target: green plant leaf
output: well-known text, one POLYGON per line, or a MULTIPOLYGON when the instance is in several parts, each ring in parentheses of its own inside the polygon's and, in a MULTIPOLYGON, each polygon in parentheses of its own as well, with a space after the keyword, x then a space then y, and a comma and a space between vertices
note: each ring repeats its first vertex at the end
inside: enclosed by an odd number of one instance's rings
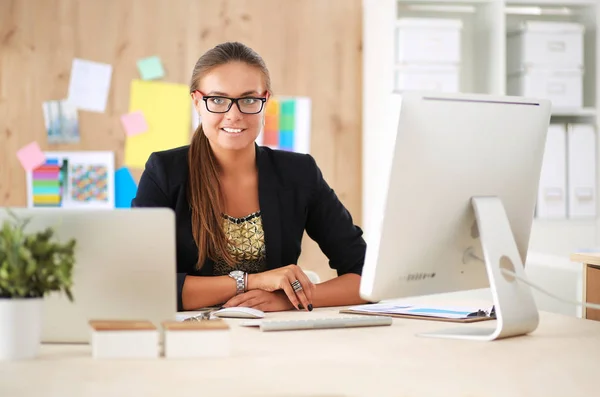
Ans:
POLYGON ((31 219, 20 219, 9 209, 10 218, 2 223, 0 230, 0 297, 42 297, 53 291, 62 291, 73 302, 73 297, 71 292, 73 268, 75 263, 75 253, 76 241, 72 239, 65 242, 56 241, 54 229, 50 228, 34 233, 27 233, 25 229, 31 219))

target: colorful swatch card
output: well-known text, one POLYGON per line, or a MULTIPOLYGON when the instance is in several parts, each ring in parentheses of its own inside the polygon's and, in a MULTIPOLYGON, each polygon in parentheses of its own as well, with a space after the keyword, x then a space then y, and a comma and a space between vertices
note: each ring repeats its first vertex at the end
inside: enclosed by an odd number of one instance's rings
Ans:
POLYGON ((114 156, 114 152, 43 152, 45 161, 27 173, 28 207, 32 208, 39 207, 70 208, 109 209, 115 207, 114 156))
POLYGON ((271 97, 265 109, 265 124, 262 132, 257 139, 257 144, 269 147, 275 149, 304 153, 310 153, 311 102, 309 98, 303 97, 271 97))

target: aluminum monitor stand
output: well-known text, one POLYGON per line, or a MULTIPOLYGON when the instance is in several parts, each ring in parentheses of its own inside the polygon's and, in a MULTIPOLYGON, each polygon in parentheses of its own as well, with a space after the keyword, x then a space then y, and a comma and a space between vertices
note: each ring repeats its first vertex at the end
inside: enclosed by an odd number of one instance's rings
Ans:
MULTIPOLYGON (((504 207, 500 198, 496 197, 473 197, 471 201, 474 211, 483 251, 491 291, 496 314, 496 328, 466 326, 419 334, 417 336, 471 340, 489 341, 528 334, 536 329, 539 323, 539 314, 529 286, 502 272, 502 268, 513 272, 519 277, 526 278, 524 269, 504 207)), ((480 259, 472 255, 472 258, 480 259)))

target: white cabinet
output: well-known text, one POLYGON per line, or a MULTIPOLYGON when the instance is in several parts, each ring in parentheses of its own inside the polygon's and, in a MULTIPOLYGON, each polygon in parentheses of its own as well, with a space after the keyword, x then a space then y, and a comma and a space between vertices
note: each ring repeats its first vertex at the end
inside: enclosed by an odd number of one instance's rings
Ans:
MULTIPOLYGON (((385 197, 392 152, 389 146, 394 143, 400 103, 397 97, 402 91, 415 89, 545 97, 553 100, 552 123, 564 125, 587 124, 598 126, 597 111, 600 88, 600 69, 597 62, 600 49, 600 1, 589 0, 363 0, 363 227, 367 238, 376 229, 381 215, 378 208, 385 197), (381 99, 388 105, 381 106, 381 99)), ((596 199, 593 205, 595 216, 577 219, 535 219, 532 231, 530 249, 540 252, 557 255, 569 255, 573 251, 587 247, 594 241, 600 247, 599 203, 596 199)), ((579 156, 579 162, 587 161, 591 149, 599 159, 597 131, 595 127, 593 143, 584 156, 579 156)), ((596 198, 600 175, 595 163, 593 193, 596 198)), ((578 188, 580 202, 589 202, 586 188, 578 188)), ((578 184, 590 185, 588 178, 578 184)), ((547 191, 548 198, 552 199, 553 191, 547 191)))

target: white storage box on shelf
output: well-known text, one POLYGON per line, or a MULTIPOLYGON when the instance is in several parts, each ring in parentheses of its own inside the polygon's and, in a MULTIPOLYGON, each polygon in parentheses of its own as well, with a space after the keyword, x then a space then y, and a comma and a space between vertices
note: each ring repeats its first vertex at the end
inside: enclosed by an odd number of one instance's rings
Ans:
POLYGON ((568 131, 567 145, 568 149, 568 183, 569 187, 568 210, 568 214, 569 218, 580 219, 592 219, 596 218, 597 199, 596 176, 597 163, 596 158, 596 139, 595 126, 588 124, 568 124, 568 131))
POLYGON ((459 64, 461 60, 461 43, 462 21, 457 19, 425 18, 402 18, 397 21, 396 30, 396 57, 395 59, 397 64, 419 63, 448 63, 459 64))
POLYGON ((562 108, 572 108, 577 109, 583 107, 583 73, 581 69, 562 70, 535 68, 529 68, 520 72, 509 75, 507 82, 507 94, 512 95, 543 98, 551 100, 553 109, 562 108))
POLYGON ((510 75, 530 68, 559 69, 579 69, 583 70, 584 60, 583 50, 584 28, 582 24, 567 22, 525 21, 520 24, 518 29, 509 33, 507 39, 507 70, 510 75))
POLYGON ((410 65, 403 65, 395 70, 394 83, 394 91, 400 93, 407 90, 427 90, 447 92, 459 92, 460 84, 459 66, 451 64, 445 64, 433 65, 435 64, 421 65, 412 64, 410 65))
POLYGON ((537 218, 542 219, 567 219, 567 154, 567 136, 566 125, 562 124, 551 124, 548 129, 543 160, 538 189, 538 195, 536 211, 537 218))

